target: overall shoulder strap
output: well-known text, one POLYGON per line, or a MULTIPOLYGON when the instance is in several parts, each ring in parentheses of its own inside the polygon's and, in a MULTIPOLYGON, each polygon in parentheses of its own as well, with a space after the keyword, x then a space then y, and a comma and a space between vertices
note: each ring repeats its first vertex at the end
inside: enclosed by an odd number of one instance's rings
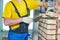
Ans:
POLYGON ((23 1, 25 2, 27 11, 30 12, 30 9, 29 9, 27 4, 25 0, 23 1))
POLYGON ((16 14, 17 13, 19 17, 21 17, 19 12, 18 11, 18 10, 15 5, 12 1, 10 1, 14 7, 15 9, 16 14))
MULTIPOLYGON (((16 12, 17 13, 19 17, 21 17, 19 12, 15 5, 12 1, 10 1, 14 7, 16 12)), ((28 14, 29 15, 30 15, 30 11, 25 0, 24 1, 26 5, 26 7, 28 14)))

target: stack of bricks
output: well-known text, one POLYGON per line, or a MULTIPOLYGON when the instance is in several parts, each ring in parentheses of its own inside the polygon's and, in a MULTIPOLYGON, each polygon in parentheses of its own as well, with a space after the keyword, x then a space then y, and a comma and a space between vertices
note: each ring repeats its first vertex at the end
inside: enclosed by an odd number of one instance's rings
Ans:
POLYGON ((39 21, 39 25, 38 30, 39 28, 38 33, 38 40, 57 40, 57 26, 58 24, 56 19, 58 19, 54 17, 52 18, 49 17, 48 19, 48 17, 46 18, 41 17, 39 21))

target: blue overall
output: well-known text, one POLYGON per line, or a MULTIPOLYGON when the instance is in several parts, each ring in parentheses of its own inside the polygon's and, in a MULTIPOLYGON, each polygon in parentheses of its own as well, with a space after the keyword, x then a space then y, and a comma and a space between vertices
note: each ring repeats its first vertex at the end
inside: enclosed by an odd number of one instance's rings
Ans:
MULTIPOLYGON (((30 35, 28 32, 28 28, 29 24, 22 22, 21 21, 19 28, 12 30, 10 26, 10 29, 8 33, 8 40, 28 40, 28 36, 30 35)), ((26 17, 30 15, 30 10, 28 8, 26 1, 24 0, 25 4, 26 4, 26 8, 28 12, 28 14, 22 17, 26 17)), ((13 2, 11 1, 10 1, 14 7, 17 14, 20 18, 21 18, 20 14, 17 9, 13 2)))
POLYGON ((18 34, 11 32, 9 32, 8 35, 8 40, 28 40, 28 36, 29 36, 31 35, 27 33, 23 34, 18 34))

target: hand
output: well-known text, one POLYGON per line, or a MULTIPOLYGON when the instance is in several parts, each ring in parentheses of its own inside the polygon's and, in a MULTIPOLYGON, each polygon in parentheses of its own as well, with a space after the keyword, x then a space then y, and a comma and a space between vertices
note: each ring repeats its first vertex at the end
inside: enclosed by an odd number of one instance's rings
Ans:
POLYGON ((45 2, 44 1, 43 6, 47 8, 49 5, 49 3, 48 2, 45 2))
POLYGON ((55 9, 58 10, 58 6, 54 6, 55 9))
POLYGON ((29 17, 23 17, 23 20, 22 21, 29 24, 30 23, 34 20, 33 19, 29 17))
POLYGON ((49 8, 49 3, 47 2, 40 2, 40 5, 38 6, 43 6, 47 8, 48 6, 49 8))

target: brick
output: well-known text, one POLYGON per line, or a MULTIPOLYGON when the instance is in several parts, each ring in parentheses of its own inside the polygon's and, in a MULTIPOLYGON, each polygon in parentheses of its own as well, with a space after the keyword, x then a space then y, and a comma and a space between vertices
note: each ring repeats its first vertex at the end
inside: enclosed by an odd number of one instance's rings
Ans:
POLYGON ((56 30, 47 30, 47 34, 56 34, 56 30))
POLYGON ((56 20, 48 19, 46 19, 46 23, 49 24, 56 24, 56 20))
POLYGON ((56 39, 56 35, 47 35, 47 39, 56 39))
POLYGON ((56 25, 46 25, 47 27, 47 29, 55 29, 56 31, 56 25))

